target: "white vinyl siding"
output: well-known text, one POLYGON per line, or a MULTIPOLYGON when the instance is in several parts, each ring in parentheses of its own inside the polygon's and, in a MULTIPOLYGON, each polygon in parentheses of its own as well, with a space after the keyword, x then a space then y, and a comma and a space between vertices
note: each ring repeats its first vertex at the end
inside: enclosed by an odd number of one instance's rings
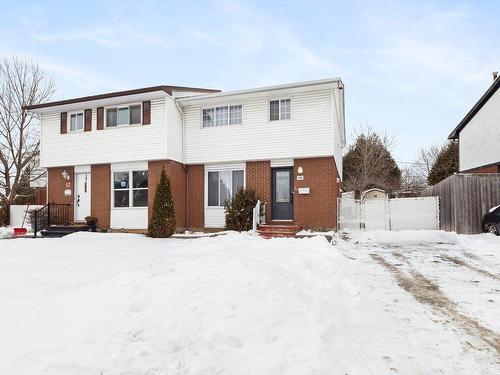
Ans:
MULTIPOLYGON (((306 157, 333 156, 334 148, 333 141, 334 137, 332 120, 336 115, 332 109, 331 92, 328 88, 321 90, 295 93, 286 97, 291 99, 291 119, 286 121, 269 122, 269 96, 261 95, 247 97, 240 99, 242 103, 242 125, 236 127, 226 126, 206 128, 200 127, 202 120, 202 109, 212 107, 200 105, 190 104, 184 107, 184 145, 185 163, 190 164, 221 163, 231 162, 235 160, 263 160, 306 157)), ((226 99, 234 103, 237 98, 226 99)))
MULTIPOLYGON (((138 160, 162 160, 167 159, 167 127, 165 98, 151 99, 151 124, 146 126, 128 126, 108 128, 101 130, 96 130, 97 117, 96 108, 92 108, 92 131, 60 134, 60 113, 43 114, 41 130, 41 164, 43 168, 67 165, 99 164, 138 160)), ((179 139, 175 142, 182 142, 179 138, 181 124, 175 123, 178 133, 173 135, 179 139)), ((180 154, 180 145, 178 145, 176 153, 180 154)))
POLYGON ((177 161, 183 163, 183 146, 182 148, 183 140, 183 127, 182 123, 183 119, 183 114, 177 106, 173 98, 167 97, 165 101, 166 105, 167 126, 167 130, 165 134, 166 138, 167 152, 167 159, 177 161))
POLYGON ((496 92, 463 129, 459 134, 459 170, 463 171, 491 164, 500 162, 500 89, 496 92))

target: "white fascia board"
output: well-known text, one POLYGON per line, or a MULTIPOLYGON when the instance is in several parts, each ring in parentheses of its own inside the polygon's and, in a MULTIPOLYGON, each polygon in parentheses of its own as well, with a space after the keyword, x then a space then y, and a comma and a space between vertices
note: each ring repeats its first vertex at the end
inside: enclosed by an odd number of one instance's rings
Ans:
POLYGON ((307 91, 311 89, 315 90, 325 88, 336 88, 343 87, 343 84, 340 78, 333 78, 328 79, 309 81, 279 85, 270 86, 257 88, 209 94, 192 97, 175 98, 176 100, 181 106, 204 102, 217 101, 226 97, 251 95, 254 96, 260 94, 268 95, 267 93, 275 91, 280 91, 288 93, 301 92, 307 91))

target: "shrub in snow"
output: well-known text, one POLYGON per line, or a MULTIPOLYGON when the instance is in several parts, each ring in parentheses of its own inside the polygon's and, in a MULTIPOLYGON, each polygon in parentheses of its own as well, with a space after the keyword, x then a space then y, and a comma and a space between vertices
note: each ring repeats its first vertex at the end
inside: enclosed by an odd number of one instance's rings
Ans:
POLYGON ((225 226, 227 230, 246 231, 252 229, 252 225, 253 209, 257 202, 256 196, 254 191, 241 188, 234 196, 232 200, 226 200, 225 205, 225 226))
POLYGON ((162 170, 160 180, 157 185, 153 205, 153 209, 148 228, 148 236, 156 238, 161 238, 170 237, 174 232, 176 227, 174 203, 173 200, 169 180, 163 168, 162 170))

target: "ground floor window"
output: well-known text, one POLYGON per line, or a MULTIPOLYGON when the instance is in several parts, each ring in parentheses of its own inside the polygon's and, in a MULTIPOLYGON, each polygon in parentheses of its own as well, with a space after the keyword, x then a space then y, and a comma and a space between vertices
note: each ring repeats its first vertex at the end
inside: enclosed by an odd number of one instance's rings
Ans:
POLYGON ((113 190, 114 206, 115 208, 134 207, 147 207, 148 199, 148 170, 142 170, 140 171, 119 171, 113 172, 113 190))
POLYGON ((226 200, 231 199, 238 190, 244 186, 244 170, 222 170, 218 171, 209 171, 207 178, 207 188, 208 206, 215 207, 223 207, 226 200))

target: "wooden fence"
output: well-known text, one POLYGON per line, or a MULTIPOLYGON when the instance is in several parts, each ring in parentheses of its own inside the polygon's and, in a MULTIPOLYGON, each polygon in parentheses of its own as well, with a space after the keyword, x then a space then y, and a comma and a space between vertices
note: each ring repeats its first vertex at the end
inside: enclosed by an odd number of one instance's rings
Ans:
POLYGON ((481 233, 483 231, 482 224, 482 219, 484 215, 491 208, 500 204, 500 174, 464 174, 460 173, 449 177, 437 184, 426 189, 422 194, 424 196, 438 196, 440 203, 440 215, 441 229, 449 231, 454 231, 458 233, 471 234, 481 233))

